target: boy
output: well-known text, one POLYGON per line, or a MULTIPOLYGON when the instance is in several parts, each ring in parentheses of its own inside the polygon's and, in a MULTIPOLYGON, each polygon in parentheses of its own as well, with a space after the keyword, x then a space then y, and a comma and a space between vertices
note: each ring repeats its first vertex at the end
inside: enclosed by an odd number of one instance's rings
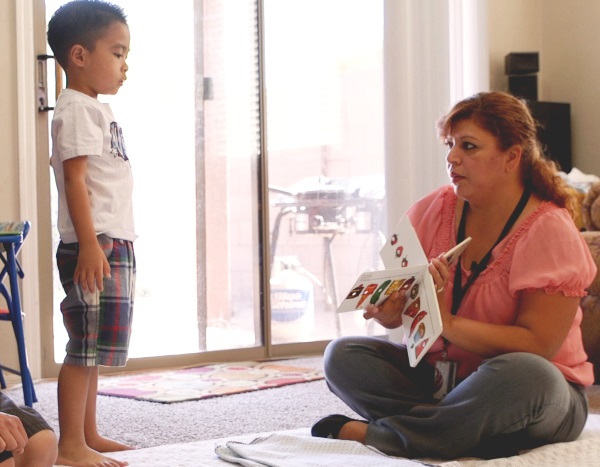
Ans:
POLYGON ((53 146, 51 160, 59 195, 58 226, 61 239, 56 256, 61 282, 67 294, 60 307, 69 337, 66 349, 67 355, 59 373, 58 392, 59 426, 60 430, 58 463, 71 466, 123 466, 127 463, 114 460, 100 453, 132 449, 125 445, 103 437, 98 433, 96 423, 98 366, 122 366, 126 365, 131 327, 135 274, 133 243, 137 236, 134 231, 132 208, 132 181, 130 163, 125 151, 121 129, 115 120, 110 107, 97 101, 98 94, 116 94, 126 78, 130 34, 124 13, 120 7, 99 0, 74 0, 55 11, 48 25, 48 41, 58 63, 65 69, 67 84, 56 103, 52 125, 53 146))
POLYGON ((0 392, 0 467, 52 467, 57 456, 57 442, 53 430, 37 411, 29 407, 19 407, 6 395, 0 392))

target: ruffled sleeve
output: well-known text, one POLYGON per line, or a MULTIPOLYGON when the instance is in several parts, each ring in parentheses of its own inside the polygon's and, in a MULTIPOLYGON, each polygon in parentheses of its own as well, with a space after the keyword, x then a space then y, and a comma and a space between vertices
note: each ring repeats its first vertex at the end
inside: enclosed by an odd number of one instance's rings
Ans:
POLYGON ((509 290, 512 294, 524 290, 543 289, 550 294, 561 292, 566 296, 577 297, 582 297, 586 295, 586 289, 595 277, 596 267, 587 245, 566 210, 555 208, 544 212, 539 219, 531 223, 527 231, 516 244, 511 266, 509 285, 509 290))

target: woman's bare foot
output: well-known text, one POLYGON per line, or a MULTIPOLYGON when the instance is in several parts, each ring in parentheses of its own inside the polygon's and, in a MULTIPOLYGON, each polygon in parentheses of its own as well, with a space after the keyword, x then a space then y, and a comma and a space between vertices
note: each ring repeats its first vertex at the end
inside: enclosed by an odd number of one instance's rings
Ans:
POLYGON ((129 465, 128 462, 120 461, 103 455, 87 446, 69 447, 64 447, 59 444, 59 451, 56 463, 59 465, 78 467, 124 467, 129 465))
POLYGON ((94 450, 101 453, 123 451, 136 449, 132 447, 114 440, 97 435, 97 436, 90 438, 86 438, 86 442, 89 447, 94 450))

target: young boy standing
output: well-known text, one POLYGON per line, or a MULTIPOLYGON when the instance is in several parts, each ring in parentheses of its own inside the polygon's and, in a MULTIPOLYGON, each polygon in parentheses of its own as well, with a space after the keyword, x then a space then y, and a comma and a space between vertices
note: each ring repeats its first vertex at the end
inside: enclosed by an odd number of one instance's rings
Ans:
POLYGON ((129 30, 123 10, 118 6, 98 0, 74 0, 58 9, 51 18, 48 27, 48 42, 67 77, 67 84, 56 103, 51 131, 53 143, 51 160, 59 195, 58 226, 61 240, 56 255, 60 278, 67 297, 61 302, 64 323, 69 335, 64 363, 59 373, 58 388, 59 425, 60 429, 58 463, 71 466, 118 467, 128 464, 107 457, 101 453, 131 449, 125 445, 103 437, 96 430, 96 403, 99 366, 122 366, 126 365, 131 328, 135 275, 133 242, 136 238, 132 210, 132 176, 121 130, 108 104, 99 103, 98 94, 116 94, 125 81, 130 40, 129 30))

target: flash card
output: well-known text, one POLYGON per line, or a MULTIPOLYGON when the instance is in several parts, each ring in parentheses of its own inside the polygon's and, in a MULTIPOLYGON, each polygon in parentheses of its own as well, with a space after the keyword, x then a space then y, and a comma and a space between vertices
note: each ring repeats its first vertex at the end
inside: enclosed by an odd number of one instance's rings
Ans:
POLYGON ((417 235, 408 217, 403 215, 390 236, 380 251, 380 255, 386 269, 391 269, 418 265, 427 264, 428 262, 417 235))
MULTIPOLYGON (((428 268, 429 262, 408 216, 403 216, 380 252, 386 270, 364 272, 359 277, 337 309, 338 313, 365 309, 370 305, 378 306, 393 293, 403 294, 406 300, 402 313, 402 326, 404 330, 402 343, 406 345, 411 366, 415 367, 436 341, 442 333, 442 322, 435 285, 428 268)), ((443 254, 450 264, 457 260, 471 241, 469 237, 443 254)), ((447 384, 442 390, 443 394, 452 388, 447 384)), ((451 383, 452 373, 448 371, 447 380, 451 383)), ((390 334, 391 341, 399 339, 390 334)))

